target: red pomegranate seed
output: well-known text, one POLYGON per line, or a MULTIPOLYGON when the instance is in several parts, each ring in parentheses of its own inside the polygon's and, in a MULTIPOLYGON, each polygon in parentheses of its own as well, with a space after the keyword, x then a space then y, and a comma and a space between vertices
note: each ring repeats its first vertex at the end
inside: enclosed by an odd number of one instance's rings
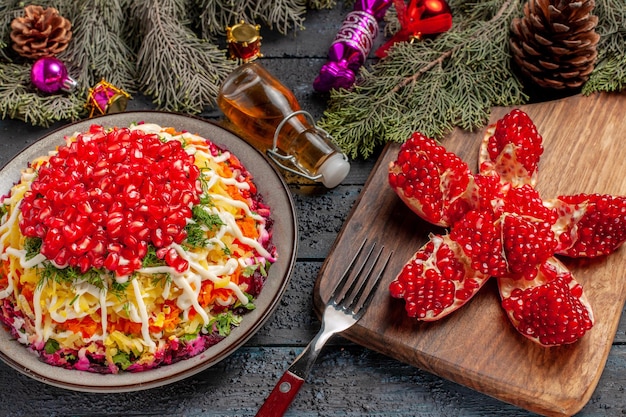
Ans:
MULTIPOLYGON (((61 266, 69 264, 85 272, 91 268, 105 268, 119 275, 126 275, 138 269, 151 244, 158 248, 167 247, 173 242, 182 243, 186 236, 185 227, 191 215, 190 206, 198 202, 201 189, 199 182, 200 171, 194 164, 194 156, 186 153, 179 141, 162 142, 157 135, 123 128, 106 131, 102 126, 92 125, 87 134, 79 134, 74 142, 58 148, 57 154, 41 167, 37 177, 24 197, 21 207, 22 217, 18 225, 26 237, 40 237, 42 241, 41 253, 61 266)), ((170 255, 165 262, 179 271, 186 269, 186 261, 178 256, 170 255)))

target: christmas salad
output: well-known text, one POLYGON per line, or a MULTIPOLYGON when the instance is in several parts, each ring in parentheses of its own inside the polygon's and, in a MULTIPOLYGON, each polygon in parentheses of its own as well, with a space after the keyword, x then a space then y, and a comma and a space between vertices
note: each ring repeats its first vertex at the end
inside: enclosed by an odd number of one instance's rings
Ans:
POLYGON ((142 122, 133 126, 107 129, 94 123, 89 130, 66 137, 66 144, 30 163, 8 194, 0 198, 0 317, 15 339, 36 353, 44 362, 61 367, 101 373, 141 371, 195 356, 229 335, 251 309, 264 284, 269 267, 276 258, 269 207, 263 203, 250 174, 235 155, 200 136, 142 122))

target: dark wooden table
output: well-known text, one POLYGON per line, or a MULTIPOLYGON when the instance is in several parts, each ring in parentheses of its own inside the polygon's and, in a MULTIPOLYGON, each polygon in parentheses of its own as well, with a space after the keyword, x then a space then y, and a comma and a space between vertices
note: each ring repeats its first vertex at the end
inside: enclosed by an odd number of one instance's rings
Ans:
MULTIPOLYGON (((369 160, 352 160, 352 169, 347 179, 332 191, 287 175, 287 180, 296 205, 299 228, 299 246, 296 266, 288 289, 277 310, 260 331, 232 356, 209 369, 182 381, 158 388, 119 394, 98 394, 75 392, 39 383, 0 362, 0 415, 5 416, 252 416, 284 371, 317 331, 320 324, 313 311, 312 293, 317 274, 376 161, 375 157, 369 160)), ((440 417, 465 416, 530 416, 534 414, 489 397, 336 337, 326 348, 287 414, 291 416, 404 416, 440 417)), ((294 91, 303 108, 311 112, 316 119, 322 116, 327 99, 313 92, 311 84, 325 60, 327 49, 348 10, 340 4, 334 10, 308 12, 305 31, 285 36, 263 30, 263 64, 294 91)), ((626 416, 626 314, 625 310, 600 382, 592 397, 578 416, 626 416)), ((0 121, 0 165, 4 165, 17 153, 51 130, 33 127, 17 121, 0 121)), ((148 99, 136 97, 129 103, 128 110, 153 109, 148 99)), ((222 117, 218 110, 210 110, 200 116, 218 121, 222 117)))

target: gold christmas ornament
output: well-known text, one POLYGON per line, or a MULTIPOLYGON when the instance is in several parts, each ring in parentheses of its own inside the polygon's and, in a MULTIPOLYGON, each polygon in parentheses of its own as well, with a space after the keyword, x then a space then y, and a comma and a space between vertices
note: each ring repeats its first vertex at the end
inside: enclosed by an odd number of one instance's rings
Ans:
POLYGON ((524 17, 512 19, 510 45, 514 61, 524 75, 541 87, 556 89, 578 88, 586 82, 594 68, 597 56, 597 44, 600 37, 595 30, 599 18, 591 14, 595 5, 594 0, 528 0, 524 7, 524 17))
POLYGON ((246 63, 254 60, 262 55, 260 51, 261 41, 262 37, 260 35, 260 26, 247 23, 241 20, 240 23, 226 28, 226 39, 229 52, 230 58, 234 60, 239 59, 246 63))
POLYGON ((130 95, 126 92, 104 80, 102 80, 93 87, 89 89, 89 93, 86 105, 90 112, 89 117, 91 118, 95 115, 99 115, 119 113, 125 111, 130 95))
POLYGON ((12 48, 23 57, 35 59, 46 56, 54 56, 67 48, 68 44, 72 37, 71 24, 69 20, 60 15, 58 10, 52 7, 44 8, 37 5, 29 5, 24 8, 24 15, 13 19, 11 23, 11 31, 10 36, 13 42, 12 48))

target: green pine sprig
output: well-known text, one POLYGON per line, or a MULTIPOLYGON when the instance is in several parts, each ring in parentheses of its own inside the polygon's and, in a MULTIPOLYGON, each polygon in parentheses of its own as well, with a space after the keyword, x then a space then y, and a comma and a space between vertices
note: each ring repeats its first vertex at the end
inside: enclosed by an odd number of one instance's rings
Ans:
MULTIPOLYGON (((378 146, 390 141, 403 142, 416 130, 439 140, 456 126, 470 131, 484 126, 492 106, 508 106, 526 103, 528 99, 511 63, 509 44, 511 19, 522 15, 521 5, 527 0, 448 0, 454 16, 454 27, 434 40, 396 45, 387 58, 361 70, 359 83, 350 91, 343 90, 331 92, 328 108, 320 123, 349 155, 368 157, 378 146)), ((622 0, 596 0, 593 14, 598 15, 597 31, 601 36, 596 67, 582 90, 583 94, 604 91, 620 91, 626 87, 626 10, 622 0)), ((392 7, 387 16, 386 36, 400 29, 392 7)))
POLYGON ((82 0, 71 3, 71 8, 68 12, 68 17, 73 23, 73 39, 70 43, 68 48, 59 58, 65 61, 70 67, 70 71, 83 92, 103 79, 123 90, 134 90, 136 83, 135 55, 123 35, 128 18, 122 3, 108 0, 82 0))
POLYGON ((508 45, 510 20, 520 9, 519 0, 489 0, 472 9, 472 13, 449 31, 432 40, 412 43, 399 43, 390 49, 386 58, 373 65, 371 70, 362 69, 359 83, 351 90, 332 91, 328 107, 320 123, 337 141, 347 154, 354 158, 360 155, 366 158, 380 145, 386 142, 402 142, 417 130, 431 137, 439 138, 457 126, 470 130, 480 127, 487 121, 492 106, 522 103, 526 98, 509 65, 508 45))
POLYGON ((211 40, 218 35, 223 35, 226 28, 242 20, 254 24, 259 23, 284 35, 294 29, 303 30, 306 11, 312 9, 333 8, 337 2, 333 0, 277 0, 271 1, 237 0, 194 0, 197 9, 201 10, 199 21, 203 36, 211 40))
POLYGON ((589 79, 583 86, 582 93, 587 95, 596 92, 609 91, 620 91, 626 88, 626 9, 623 0, 596 0, 593 14, 598 15, 599 21, 596 31, 600 36, 598 47, 598 56, 596 65, 589 79))
POLYGON ((0 64, 0 115, 3 119, 8 118, 19 120, 35 125, 47 127, 57 120, 77 120, 84 110, 84 101, 75 95, 42 95, 30 86, 30 70, 27 66, 9 63, 0 64))
POLYGON ((196 36, 185 24, 185 9, 181 7, 184 1, 170 0, 135 0, 132 9, 132 14, 139 22, 142 35, 142 43, 137 55, 138 80, 141 91, 150 96, 159 108, 171 111, 197 113, 203 110, 206 105, 215 105, 221 81, 234 69, 235 62, 226 61, 224 52, 214 45, 196 36))
POLYGON ((47 127, 58 121, 75 120, 88 115, 85 106, 89 89, 102 79, 132 94, 141 93, 153 98, 156 109, 196 114, 215 105, 219 85, 236 64, 228 60, 223 39, 217 39, 215 34, 223 35, 227 26, 238 22, 237 18, 250 17, 284 34, 290 29, 301 30, 307 7, 332 7, 336 3, 332 0, 287 0, 260 2, 256 0, 42 0, 35 3, 45 7, 55 7, 72 22, 73 39, 67 49, 57 57, 66 63, 71 76, 78 82, 78 88, 71 94, 43 95, 30 84, 29 73, 32 61, 19 57, 12 49, 9 35, 11 19, 23 13, 23 8, 30 3, 19 0, 0 0, 0 107, 0 117, 22 120, 32 124, 47 127), (200 15, 211 16, 201 31, 200 15))

